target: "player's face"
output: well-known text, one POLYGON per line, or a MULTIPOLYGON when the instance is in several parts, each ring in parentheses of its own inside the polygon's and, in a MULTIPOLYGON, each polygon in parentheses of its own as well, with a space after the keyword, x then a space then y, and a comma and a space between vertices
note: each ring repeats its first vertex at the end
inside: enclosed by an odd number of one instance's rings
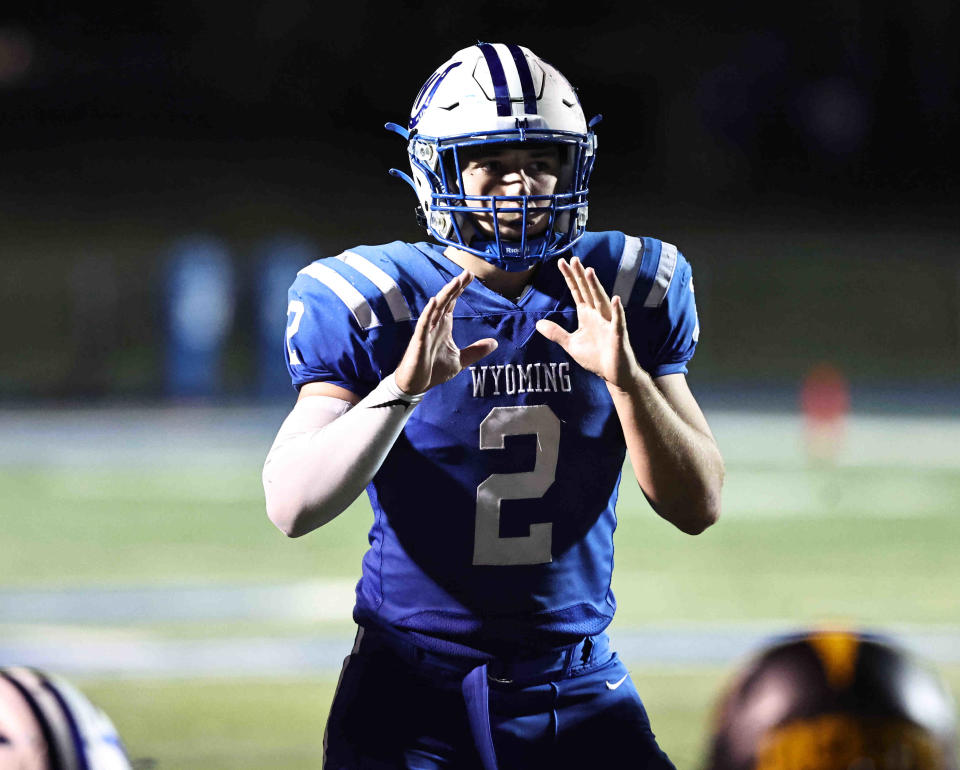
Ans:
POLYGON ((27 704, 12 685, 4 679, 0 678, 0 770, 44 770, 47 766, 47 746, 41 730, 27 704))
MULTIPOLYGON (((481 146, 464 151, 463 182, 465 195, 492 196, 549 195, 555 192, 561 165, 561 148, 556 145, 533 145, 508 144, 481 146)), ((497 215, 501 238, 508 240, 520 240, 522 233, 523 213, 517 212, 497 215)), ((548 225, 549 213, 528 211, 526 232, 528 237, 542 234, 548 225)), ((487 235, 494 236, 491 214, 475 216, 479 229, 487 235)), ((547 200, 530 204, 542 207, 548 206, 547 200)), ((470 205, 483 205, 477 201, 470 205)))

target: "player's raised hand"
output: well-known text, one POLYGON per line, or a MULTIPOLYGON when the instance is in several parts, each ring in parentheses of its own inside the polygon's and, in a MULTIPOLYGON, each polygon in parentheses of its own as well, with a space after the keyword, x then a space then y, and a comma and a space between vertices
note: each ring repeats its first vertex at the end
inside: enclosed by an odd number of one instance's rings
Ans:
POLYGON ((571 334, 556 323, 544 319, 537 322, 536 327, 541 334, 560 345, 579 365, 599 376, 613 386, 623 388, 636 376, 639 366, 629 342, 625 314, 620 298, 616 296, 610 300, 592 267, 585 269, 579 259, 575 257, 568 263, 565 259, 558 260, 558 265, 576 304, 579 328, 571 334))
POLYGON ((481 339, 462 349, 455 344, 452 334, 453 312, 457 300, 475 276, 465 269, 461 274, 449 281, 425 306, 417 322, 415 330, 402 359, 395 372, 395 380, 399 388, 409 394, 418 394, 449 380, 465 368, 497 349, 497 342, 492 338, 481 339))

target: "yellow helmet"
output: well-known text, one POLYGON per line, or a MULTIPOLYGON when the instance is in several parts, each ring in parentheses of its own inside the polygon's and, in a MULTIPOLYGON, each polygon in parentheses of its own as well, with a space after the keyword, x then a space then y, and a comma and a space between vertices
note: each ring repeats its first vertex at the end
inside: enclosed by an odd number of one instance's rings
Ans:
POLYGON ((721 698, 715 713, 714 727, 705 770, 957 770, 957 723, 954 702, 937 675, 891 642, 875 635, 836 631, 799 634, 774 643, 755 657, 735 678, 721 698))

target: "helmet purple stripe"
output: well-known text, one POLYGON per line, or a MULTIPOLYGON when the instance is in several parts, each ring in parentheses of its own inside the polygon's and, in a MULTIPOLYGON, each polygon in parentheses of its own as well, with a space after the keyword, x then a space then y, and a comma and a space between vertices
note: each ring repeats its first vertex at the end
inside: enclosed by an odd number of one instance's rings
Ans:
POLYGON ((497 106, 497 112, 500 117, 512 115, 511 98, 502 64, 496 51, 492 45, 485 43, 477 43, 487 63, 494 89, 497 106))
POLYGON ((537 114, 537 98, 529 65, 521 49, 515 44, 507 44, 507 47, 511 54, 516 65, 522 88, 524 103, 524 110, 526 114, 537 114))

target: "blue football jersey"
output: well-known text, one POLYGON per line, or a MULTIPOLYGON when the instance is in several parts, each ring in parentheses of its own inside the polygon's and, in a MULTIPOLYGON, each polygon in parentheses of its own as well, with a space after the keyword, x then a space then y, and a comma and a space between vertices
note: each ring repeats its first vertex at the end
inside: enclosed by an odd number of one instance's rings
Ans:
MULTIPOLYGON (((573 332, 577 324, 575 305, 555 261, 542 265, 523 295, 513 302, 473 280, 454 307, 453 338, 461 348, 485 336, 499 340, 496 351, 425 395, 367 489, 375 516, 357 590, 355 618, 404 629, 437 649, 465 648, 489 652, 558 646, 605 629, 616 610, 611 587, 616 498, 626 449, 621 428, 604 382, 575 363, 560 347, 535 331, 535 322, 545 317, 573 332)), ((461 268, 444 256, 441 245, 399 242, 358 247, 335 257, 317 260, 300 271, 290 290, 286 356, 294 385, 323 380, 364 396, 398 366, 423 306, 461 268)), ((652 377, 685 372, 699 335, 690 266, 676 247, 658 240, 604 232, 586 234, 572 250, 587 267, 593 267, 607 292, 621 296, 637 361, 652 377)))

